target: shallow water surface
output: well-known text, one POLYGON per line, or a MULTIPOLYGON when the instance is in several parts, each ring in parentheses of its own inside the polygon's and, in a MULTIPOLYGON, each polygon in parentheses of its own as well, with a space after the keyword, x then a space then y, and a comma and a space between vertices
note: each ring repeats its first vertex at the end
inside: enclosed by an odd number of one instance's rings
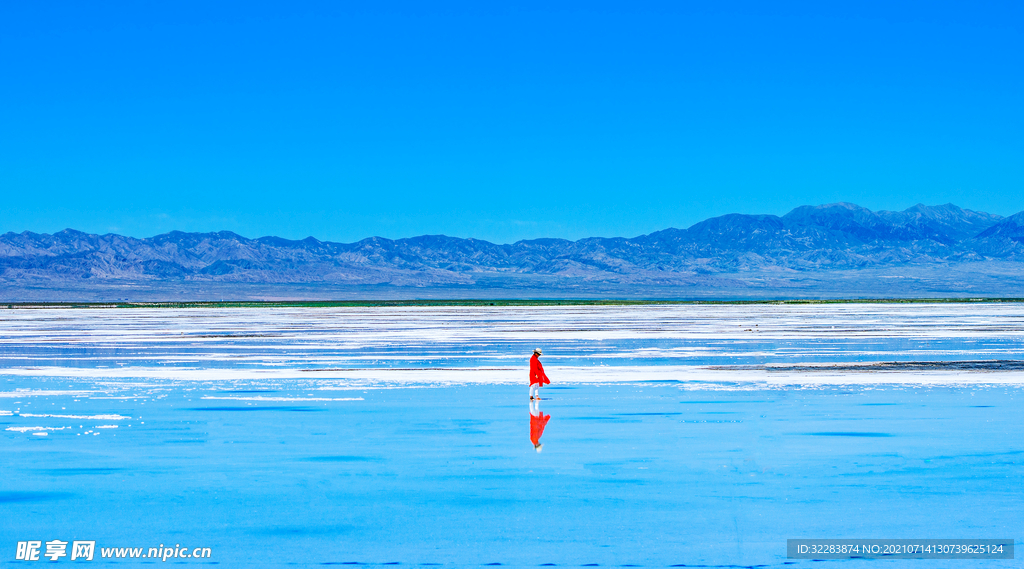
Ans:
MULTIPOLYGON (((675 386, 619 385, 546 390, 540 412, 549 416, 538 453, 529 439, 531 414, 523 386, 468 386, 444 388, 367 390, 356 400, 286 404, 264 401, 202 402, 204 391, 172 392, 159 398, 135 401, 78 399, 73 396, 38 396, 11 404, 23 414, 4 417, 4 425, 56 428, 42 438, 31 431, 4 432, 0 532, 9 541, 31 539, 96 540, 99 546, 154 547, 162 543, 213 548, 213 560, 230 566, 338 563, 538 566, 549 562, 560 566, 783 565, 787 537, 1020 537, 1024 446, 1020 442, 1020 388, 922 388, 690 391, 675 386), (60 418, 111 414, 132 417, 116 421, 60 418), (96 429, 101 422, 118 424, 116 429, 96 429)), ((930 562, 962 567, 1006 562, 930 562)), ((283 398, 302 394, 275 391, 283 398)))
MULTIPOLYGON (((1024 471, 1021 357, 1024 308, 1012 305, 927 305, 845 305, 837 306, 748 306, 402 309, 0 310, 0 548, 0 564, 14 564, 15 544, 27 540, 95 540, 99 548, 210 547, 212 558, 167 561, 235 567, 347 564, 419 566, 815 566, 866 561, 820 562, 785 559, 787 538, 1021 538, 1024 471), (539 344, 553 383, 532 411, 525 386, 526 357, 539 344), (687 367, 717 368, 718 382, 690 382, 687 367), (749 379, 752 365, 759 377, 795 377, 785 386, 749 379)), ((1014 561, 889 561, 885 566, 1011 567, 1014 561)), ((154 562, 145 558, 102 560, 126 567, 154 562)))

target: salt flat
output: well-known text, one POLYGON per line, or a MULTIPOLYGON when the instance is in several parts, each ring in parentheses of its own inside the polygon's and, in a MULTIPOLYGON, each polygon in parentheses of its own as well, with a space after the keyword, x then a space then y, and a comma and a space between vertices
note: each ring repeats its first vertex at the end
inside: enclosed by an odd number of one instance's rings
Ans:
POLYGON ((1021 383, 1023 368, 993 364, 981 374, 937 366, 930 370, 894 369, 865 378, 855 366, 829 370, 827 366, 873 362, 937 362, 1018 359, 1024 346, 1024 305, 998 304, 688 305, 543 307, 261 308, 170 309, 0 310, 0 367, 5 373, 41 377, 78 377, 119 382, 132 378, 190 381, 297 381, 323 387, 382 385, 521 382, 526 359, 535 346, 544 347, 546 365, 559 371, 559 381, 576 383, 657 380, 798 384, 856 382, 966 382, 1021 383))
MULTIPOLYGON (((227 566, 318 565, 324 563, 483 565, 822 565, 784 559, 787 537, 1020 538, 1024 445, 1020 443, 1024 306, 1013 304, 858 304, 553 307, 0 310, 0 500, 7 514, 0 521, 11 564, 16 540, 95 539, 98 546, 145 547, 176 543, 213 548, 213 560, 227 566), (526 359, 537 345, 553 383, 540 407, 551 417, 542 437, 543 453, 534 452, 525 383, 526 359)), ((928 561, 930 567, 1014 566, 1012 561, 928 561)), ((118 559, 126 567, 148 560, 118 559)))

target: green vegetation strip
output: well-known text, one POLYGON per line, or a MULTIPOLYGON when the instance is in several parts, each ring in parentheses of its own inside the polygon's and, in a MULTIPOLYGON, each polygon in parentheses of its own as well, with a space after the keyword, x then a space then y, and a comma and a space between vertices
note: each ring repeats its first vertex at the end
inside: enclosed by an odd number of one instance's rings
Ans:
POLYGON ((781 300, 630 300, 550 299, 532 300, 510 299, 484 300, 367 300, 345 301, 222 301, 200 302, 34 302, 6 303, 7 309, 60 308, 271 308, 294 307, 316 308, 327 307, 414 307, 561 306, 623 306, 646 305, 762 305, 766 304, 787 305, 854 304, 886 303, 890 304, 951 303, 1024 303, 1024 298, 938 298, 884 299, 803 299, 781 300))

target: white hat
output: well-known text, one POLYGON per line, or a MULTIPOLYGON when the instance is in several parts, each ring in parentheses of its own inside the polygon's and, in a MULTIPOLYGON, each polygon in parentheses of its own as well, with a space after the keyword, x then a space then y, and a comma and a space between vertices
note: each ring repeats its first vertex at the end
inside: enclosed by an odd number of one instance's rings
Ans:
POLYGON ((542 450, 543 445, 541 444, 539 444, 535 446, 535 449, 537 453, 540 453, 542 450))
POLYGON ((534 351, 534 353, 539 355, 543 353, 542 352, 541 348, 535 348, 534 351))

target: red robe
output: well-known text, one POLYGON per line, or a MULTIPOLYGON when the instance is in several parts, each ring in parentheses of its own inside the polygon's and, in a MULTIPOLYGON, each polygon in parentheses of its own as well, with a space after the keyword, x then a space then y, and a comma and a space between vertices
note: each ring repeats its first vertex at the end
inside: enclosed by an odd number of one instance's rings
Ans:
POLYGON ((550 383, 550 382, 544 371, 537 354, 534 354, 530 361, 530 385, 539 384, 542 386, 550 383))
POLYGON ((545 427, 550 418, 550 415, 545 415, 541 412, 538 417, 531 414, 531 421, 530 425, 531 429, 530 439, 535 446, 540 445, 540 439, 543 433, 545 427))

